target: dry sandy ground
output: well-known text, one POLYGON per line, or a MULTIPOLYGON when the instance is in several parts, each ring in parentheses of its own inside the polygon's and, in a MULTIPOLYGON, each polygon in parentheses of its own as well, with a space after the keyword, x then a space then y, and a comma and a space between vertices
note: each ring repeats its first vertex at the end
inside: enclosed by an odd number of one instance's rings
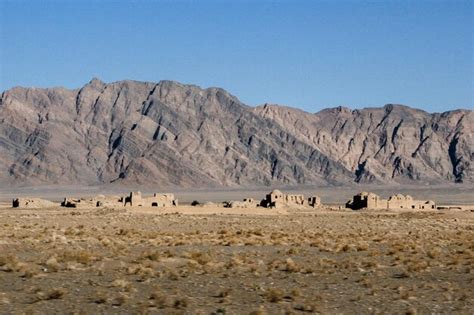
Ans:
POLYGON ((0 314, 28 313, 51 314, 55 313, 96 314, 100 313, 189 314, 291 314, 307 313, 342 314, 375 314, 386 313, 409 314, 471 314, 474 307, 474 211, 380 213, 376 212, 320 211, 302 212, 287 208, 276 212, 263 209, 258 211, 195 207, 122 209, 59 209, 15 210, 4 206, 0 211, 0 314))

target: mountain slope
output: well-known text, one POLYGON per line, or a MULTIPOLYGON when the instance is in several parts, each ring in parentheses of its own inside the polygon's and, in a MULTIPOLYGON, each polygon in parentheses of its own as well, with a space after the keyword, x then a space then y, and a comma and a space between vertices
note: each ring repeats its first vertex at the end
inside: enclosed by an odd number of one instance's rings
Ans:
POLYGON ((303 141, 313 146, 328 156, 334 157, 353 173, 356 182, 377 182, 384 183, 392 181, 403 182, 430 182, 434 183, 446 181, 463 182, 472 182, 473 176, 472 166, 474 141, 472 136, 473 132, 474 115, 472 111, 464 110, 451 111, 440 114, 432 114, 419 110, 400 105, 387 105, 382 108, 371 108, 359 110, 352 110, 341 107, 324 110, 315 114, 308 113, 295 109, 266 104, 253 110, 260 115, 273 120, 303 141))
POLYGON ((432 114, 400 106, 391 105, 376 109, 351 110, 343 108, 329 109, 313 114, 290 108, 272 105, 251 108, 241 103, 238 99, 219 88, 202 89, 196 86, 164 81, 158 83, 123 81, 107 84, 96 78, 80 89, 70 90, 62 88, 42 89, 18 87, 4 92, 0 99, 0 182, 11 184, 84 184, 123 183, 172 187, 247 186, 281 184, 287 185, 362 182, 472 182, 472 131, 473 113, 462 110, 440 114, 432 114))

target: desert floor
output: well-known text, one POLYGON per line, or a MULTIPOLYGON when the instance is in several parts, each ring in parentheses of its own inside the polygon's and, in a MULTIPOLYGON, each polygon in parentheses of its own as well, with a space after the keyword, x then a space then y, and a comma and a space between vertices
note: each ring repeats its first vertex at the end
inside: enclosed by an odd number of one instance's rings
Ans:
POLYGON ((0 208, 0 313, 32 313, 49 314, 58 313, 95 314, 99 313, 218 314, 295 314, 306 312, 333 314, 376 314, 380 313, 415 314, 471 314, 474 307, 474 211, 401 212, 395 213, 368 211, 297 211, 293 209, 269 210, 206 208, 183 206, 172 208, 69 209, 61 208, 17 210, 4 203, 0 208))

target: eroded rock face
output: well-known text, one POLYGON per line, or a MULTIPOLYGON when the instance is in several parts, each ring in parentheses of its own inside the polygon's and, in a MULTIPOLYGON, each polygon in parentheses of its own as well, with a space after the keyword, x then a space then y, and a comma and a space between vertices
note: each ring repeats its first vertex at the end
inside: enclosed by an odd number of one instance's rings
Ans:
POLYGON ((342 163, 352 174, 355 182, 376 182, 385 183, 393 181, 400 182, 473 182, 472 164, 474 143, 473 136, 474 115, 472 111, 460 110, 432 114, 405 106, 389 104, 381 108, 371 108, 359 110, 351 110, 347 108, 339 108, 327 109, 315 114, 306 113, 299 110, 272 105, 266 105, 255 108, 254 111, 263 117, 270 118, 293 134, 301 141, 311 145, 324 154, 342 163))
POLYGON ((164 187, 178 186, 183 187, 295 184, 313 184, 354 182, 427 182, 472 182, 473 141, 472 137, 473 111, 460 110, 438 114, 432 114, 402 106, 388 105, 382 108, 354 110, 343 108, 329 109, 313 114, 290 108, 272 105, 250 108, 222 89, 214 88, 203 89, 166 80, 158 83, 127 81, 106 84, 96 78, 80 89, 72 90, 61 88, 44 89, 26 88, 14 88, 1 94, 0 102, 0 183, 16 184, 99 184, 117 182, 146 185, 153 184, 164 187))

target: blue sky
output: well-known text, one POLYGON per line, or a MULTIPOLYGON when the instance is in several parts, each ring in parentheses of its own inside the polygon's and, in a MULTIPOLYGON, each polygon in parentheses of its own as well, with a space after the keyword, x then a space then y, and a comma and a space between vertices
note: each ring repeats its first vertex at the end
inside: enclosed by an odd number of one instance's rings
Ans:
POLYGON ((250 106, 266 102, 283 104, 314 112, 323 108, 341 105, 356 108, 396 103, 422 108, 431 112, 474 107, 473 49, 474 25, 473 1, 226 1, 72 1, 44 1, 0 0, 0 91, 19 85, 41 87, 64 86, 70 88, 80 87, 96 76, 107 82, 129 79, 147 81, 172 80, 199 85, 203 87, 216 86, 224 88, 250 106))

